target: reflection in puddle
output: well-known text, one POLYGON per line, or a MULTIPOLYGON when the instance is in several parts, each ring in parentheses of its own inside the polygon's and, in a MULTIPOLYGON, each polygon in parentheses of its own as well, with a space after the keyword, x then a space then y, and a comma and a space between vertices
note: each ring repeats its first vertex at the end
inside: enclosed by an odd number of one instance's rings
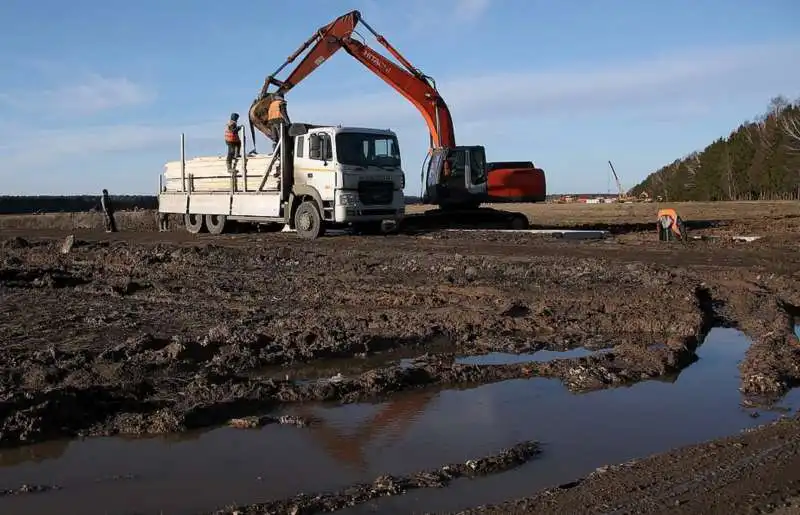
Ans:
POLYGON ((564 351, 540 350, 533 353, 518 354, 494 352, 482 355, 465 356, 456 358, 456 363, 474 365, 495 365, 512 364, 528 362, 547 362, 557 359, 564 359, 590 356, 596 352, 585 348, 576 348, 564 351))
MULTIPOLYGON (((448 511, 533 493, 537 489, 573 480, 605 464, 614 463, 729 434, 778 418, 779 413, 761 412, 757 419, 740 406, 738 363, 750 342, 732 329, 715 329, 697 352, 701 358, 672 382, 651 381, 628 387, 573 396, 558 381, 546 379, 515 380, 462 390, 408 392, 381 404, 356 404, 337 407, 296 406, 286 412, 321 417, 325 423, 307 428, 272 426, 250 431, 225 428, 191 435, 193 440, 169 443, 157 438, 136 441, 108 438, 72 442, 62 455, 41 462, 11 463, 0 469, 0 489, 17 487, 22 483, 61 485, 60 492, 0 498, 0 513, 31 514, 61 513, 65 503, 76 513, 129 513, 133 511, 174 514, 204 512, 233 503, 251 503, 307 492, 336 489, 386 473, 402 474, 492 453, 523 440, 536 439, 544 443, 542 456, 517 470, 480 480, 457 481, 445 489, 422 490, 350 509, 346 513, 380 512, 448 511), (97 483, 96 478, 131 475, 136 479, 97 483)), ((800 403, 800 396, 794 390, 782 404, 800 403)))

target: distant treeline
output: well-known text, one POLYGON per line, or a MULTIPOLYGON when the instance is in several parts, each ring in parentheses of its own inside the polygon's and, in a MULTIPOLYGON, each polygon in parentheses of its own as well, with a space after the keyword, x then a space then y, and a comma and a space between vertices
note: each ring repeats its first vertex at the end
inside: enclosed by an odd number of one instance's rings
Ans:
POLYGON ((701 151, 692 153, 667 165, 652 173, 641 183, 630 191, 634 196, 646 190, 652 197, 661 196, 670 201, 692 200, 697 201, 738 200, 800 200, 800 98, 792 103, 784 97, 779 96, 772 99, 766 112, 754 120, 741 125, 727 136, 719 138, 701 151))
MULTIPOLYGON (((51 212, 85 212, 100 208, 100 196, 86 195, 76 196, 0 196, 0 214, 25 214, 51 212)), ((157 209, 157 200, 156 196, 134 195, 110 195, 111 201, 116 210, 157 209)))

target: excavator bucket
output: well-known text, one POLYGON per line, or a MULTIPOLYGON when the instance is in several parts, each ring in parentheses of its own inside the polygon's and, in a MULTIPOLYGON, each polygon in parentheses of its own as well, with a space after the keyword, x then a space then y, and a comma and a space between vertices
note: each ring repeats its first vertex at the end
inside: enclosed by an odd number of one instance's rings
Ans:
POLYGON ((255 138, 254 129, 256 128, 263 134, 269 138, 270 132, 267 124, 268 116, 268 111, 269 105, 272 99, 268 94, 265 98, 255 100, 251 106, 248 113, 251 130, 251 134, 255 143, 255 138))

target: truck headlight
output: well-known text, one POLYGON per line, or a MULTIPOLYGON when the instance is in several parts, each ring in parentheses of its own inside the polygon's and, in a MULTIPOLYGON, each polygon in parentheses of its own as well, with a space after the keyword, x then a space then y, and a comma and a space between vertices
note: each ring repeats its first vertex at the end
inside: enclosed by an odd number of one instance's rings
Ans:
POLYGON ((401 177, 401 189, 404 189, 405 187, 405 175, 404 173, 401 177))
POLYGON ((357 193, 347 192, 345 193, 340 193, 338 200, 338 205, 345 206, 354 206, 358 203, 357 193))

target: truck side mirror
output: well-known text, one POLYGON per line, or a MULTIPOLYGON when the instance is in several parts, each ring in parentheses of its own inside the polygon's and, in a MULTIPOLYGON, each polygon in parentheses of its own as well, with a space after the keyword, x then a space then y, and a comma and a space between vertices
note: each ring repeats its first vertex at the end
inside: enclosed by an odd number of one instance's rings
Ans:
POLYGON ((321 138, 320 138, 319 134, 311 134, 309 138, 309 158, 317 160, 321 160, 322 158, 321 138))

